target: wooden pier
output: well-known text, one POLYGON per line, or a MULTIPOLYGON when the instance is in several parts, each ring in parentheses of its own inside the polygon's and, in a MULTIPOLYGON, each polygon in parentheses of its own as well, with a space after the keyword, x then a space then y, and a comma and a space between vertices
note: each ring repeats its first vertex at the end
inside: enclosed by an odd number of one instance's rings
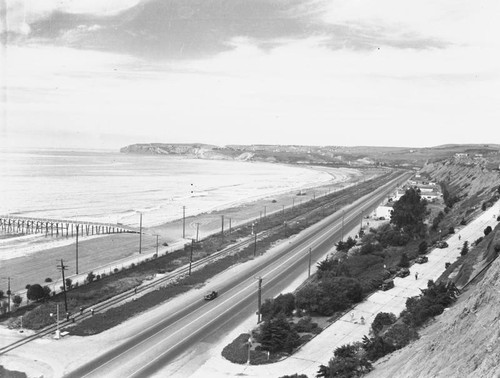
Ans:
POLYGON ((10 215, 0 215, 0 229, 4 232, 14 234, 42 234, 53 237, 72 237, 78 234, 84 236, 123 233, 139 233, 139 230, 120 224, 116 224, 93 222, 89 222, 74 220, 63 220, 39 218, 25 217, 10 215))

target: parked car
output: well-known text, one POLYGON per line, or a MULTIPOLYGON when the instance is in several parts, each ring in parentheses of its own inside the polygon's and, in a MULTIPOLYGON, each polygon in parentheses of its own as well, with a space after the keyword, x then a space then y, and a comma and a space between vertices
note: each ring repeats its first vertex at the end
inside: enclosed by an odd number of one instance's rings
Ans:
POLYGON ((384 280, 381 286, 381 288, 384 292, 385 291, 389 290, 394 287, 394 283, 393 279, 388 279, 384 280))
POLYGON ((416 263, 422 264, 428 262, 428 257, 426 256, 420 256, 416 259, 416 263))
POLYGON ((211 300, 215 299, 218 295, 218 292, 216 291, 212 291, 208 293, 204 296, 205 301, 206 300, 211 300))
POLYGON ((396 274, 397 277, 403 278, 408 276, 409 274, 410 276, 410 270, 407 268, 401 268, 396 274))
POLYGON ((436 247, 441 249, 446 248, 448 247, 448 243, 445 241, 439 241, 436 243, 436 247))

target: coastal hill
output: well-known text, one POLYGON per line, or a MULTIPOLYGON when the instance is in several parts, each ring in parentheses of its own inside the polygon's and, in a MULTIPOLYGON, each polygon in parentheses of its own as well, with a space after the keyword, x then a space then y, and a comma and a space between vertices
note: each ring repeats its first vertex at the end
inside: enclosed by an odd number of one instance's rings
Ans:
POLYGON ((500 161, 500 145, 485 144, 481 145, 456 145, 452 144, 426 148, 388 147, 358 146, 349 147, 343 146, 313 146, 291 145, 235 145, 219 146, 197 143, 187 144, 165 143, 131 144, 121 149, 122 153, 169 155, 183 156, 188 158, 211 159, 257 161, 296 164, 319 164, 343 166, 367 166, 422 167, 427 163, 444 159, 454 156, 460 156, 464 158, 484 158, 493 165, 487 168, 497 168, 500 161))

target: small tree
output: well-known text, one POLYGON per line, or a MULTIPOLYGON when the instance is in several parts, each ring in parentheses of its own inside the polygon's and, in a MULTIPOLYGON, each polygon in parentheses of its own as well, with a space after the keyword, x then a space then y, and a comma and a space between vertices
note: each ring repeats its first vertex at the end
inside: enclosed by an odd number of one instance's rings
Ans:
POLYGON ((455 232, 454 227, 452 226, 450 226, 448 232, 450 234, 454 234, 455 232))
POLYGON ((93 282, 95 278, 95 275, 91 270, 88 274, 86 279, 88 283, 92 283, 93 282))
POLYGON ((45 298, 48 298, 49 297, 51 293, 51 288, 50 290, 49 286, 44 286, 43 288, 45 296, 45 298))
POLYGON ((18 295, 15 295, 13 298, 13 302, 16 307, 20 307, 19 306, 22 302, 22 297, 18 295))
POLYGON ((30 285, 27 291, 27 298, 30 300, 37 301, 46 297, 45 292, 43 287, 39 284, 32 284, 34 285, 30 285))
POLYGON ((66 285, 66 289, 68 290, 72 289, 73 285, 72 280, 71 278, 66 278, 65 281, 66 285))
POLYGON ((50 277, 46 277, 48 278, 45 278, 44 282, 48 283, 52 282, 52 279, 50 277))
POLYGON ((384 329, 384 327, 391 325, 395 323, 397 319, 395 315, 396 314, 390 313, 381 312, 376 315, 376 316, 372 323, 371 327, 374 333, 377 334, 384 329))
POLYGON ((463 245, 462 249, 460 253, 463 257, 464 256, 469 252, 468 242, 466 240, 463 245))
POLYGON ((486 237, 489 233, 493 232, 492 231, 492 227, 491 226, 487 226, 484 230, 484 233, 486 237))

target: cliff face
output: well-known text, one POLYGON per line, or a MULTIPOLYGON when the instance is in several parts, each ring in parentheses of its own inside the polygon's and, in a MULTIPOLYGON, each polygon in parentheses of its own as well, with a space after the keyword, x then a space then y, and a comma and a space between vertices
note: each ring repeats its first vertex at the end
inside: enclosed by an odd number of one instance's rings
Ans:
MULTIPOLYGON (((485 274, 484 278, 461 295, 455 305, 434 320, 434 323, 421 331, 419 340, 383 359, 375 365, 375 369, 368 377, 468 377, 480 378, 495 377, 500 375, 500 294, 500 259, 496 259, 485 274)), ((494 248, 500 240, 500 226, 497 226, 491 236, 490 248, 494 248)))

